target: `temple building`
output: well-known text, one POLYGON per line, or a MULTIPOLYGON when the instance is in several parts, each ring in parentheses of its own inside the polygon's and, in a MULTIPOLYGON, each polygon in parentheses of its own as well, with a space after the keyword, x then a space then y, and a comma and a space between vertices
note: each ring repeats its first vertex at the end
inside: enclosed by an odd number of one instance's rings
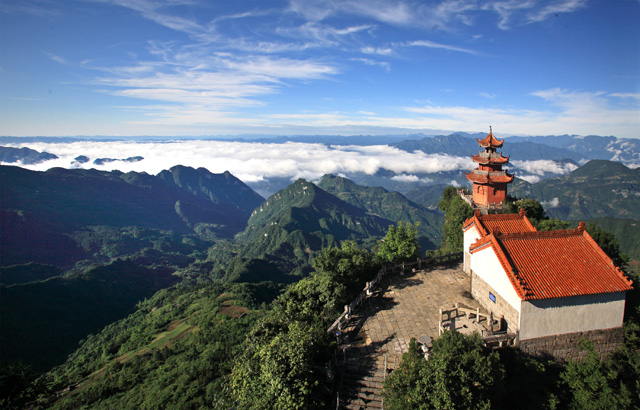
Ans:
POLYGON ((517 335, 516 344, 522 350, 533 355, 549 355, 559 359, 578 358, 586 354, 578 345, 582 338, 590 339, 594 344, 595 350, 602 355, 613 351, 623 340, 622 329, 626 292, 632 289, 632 283, 588 234, 582 222, 577 229, 538 232, 522 211, 518 214, 500 214, 484 215, 477 209, 474 215, 463 224, 464 240, 464 271, 470 275, 470 294, 494 317, 501 318, 507 332, 517 335))
POLYGON ((510 157, 505 157, 500 153, 495 150, 502 147, 504 140, 499 140, 494 137, 490 126, 490 133, 483 139, 477 140, 479 144, 484 150, 472 156, 472 160, 479 166, 470 173, 466 174, 466 178, 473 183, 471 205, 477 209, 481 209, 500 208, 507 195, 507 185, 513 181, 514 177, 501 168, 508 163, 510 157))

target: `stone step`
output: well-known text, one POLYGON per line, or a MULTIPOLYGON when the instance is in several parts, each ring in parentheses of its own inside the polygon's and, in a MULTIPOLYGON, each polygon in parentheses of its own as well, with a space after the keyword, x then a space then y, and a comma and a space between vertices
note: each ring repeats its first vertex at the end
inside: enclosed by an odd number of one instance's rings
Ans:
POLYGON ((364 380, 352 378, 344 377, 343 382, 344 388, 353 389, 358 388, 381 389, 383 388, 383 380, 364 380))
POLYGON ((342 406, 347 409, 382 409, 383 405, 381 400, 377 400, 371 401, 360 398, 358 398, 352 401, 344 401, 342 406))
POLYGON ((373 382, 374 383, 383 383, 385 378, 381 375, 377 376, 369 376, 363 377, 356 374, 350 373, 345 373, 343 377, 345 381, 349 380, 354 382, 369 383, 373 382))

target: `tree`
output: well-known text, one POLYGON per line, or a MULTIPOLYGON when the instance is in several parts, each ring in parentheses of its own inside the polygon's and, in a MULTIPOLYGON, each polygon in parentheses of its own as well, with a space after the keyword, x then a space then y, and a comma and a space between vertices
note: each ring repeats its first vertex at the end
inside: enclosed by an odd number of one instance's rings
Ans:
POLYGON ((289 322, 271 318, 267 318, 254 328, 248 338, 245 352, 236 363, 230 376, 232 395, 237 408, 246 409, 303 409, 324 408, 318 389, 320 385, 320 376, 313 371, 314 359, 318 352, 324 350, 323 343, 326 337, 324 330, 298 321, 289 322))
POLYGON ((445 214, 445 221, 443 225, 441 242, 440 247, 440 252, 444 254, 449 253, 462 252, 464 243, 463 237, 462 226, 465 220, 473 216, 473 209, 458 195, 456 187, 448 186, 443 190, 442 199, 438 204, 439 209, 445 214))
POLYGON ((391 225, 385 237, 381 242, 376 253, 376 257, 382 262, 403 261, 417 259, 421 254, 421 250, 417 240, 417 236, 419 223, 413 225, 409 223, 404 223, 400 220, 396 226, 391 225))
POLYGON ((618 238, 612 233, 592 223, 588 223, 585 228, 589 234, 605 253, 611 258, 615 265, 624 270, 626 267, 629 259, 627 255, 620 251, 618 238))
POLYGON ((374 273, 375 269, 380 267, 375 265, 372 254, 368 250, 360 248, 354 241, 343 241, 341 248, 325 248, 311 261, 317 273, 325 272, 334 274, 333 279, 337 282, 346 287, 348 297, 354 296, 355 293, 361 290, 366 280, 370 280, 374 273))
POLYGON ((550 218, 547 214, 540 202, 532 198, 518 199, 509 198, 505 204, 507 213, 516 213, 523 209, 527 217, 534 227, 539 231, 564 230, 569 229, 571 225, 570 222, 560 220, 556 218, 550 218))
POLYGON ((334 320, 340 313, 346 297, 346 290, 345 285, 336 280, 335 274, 328 272, 316 272, 294 284, 288 286, 286 290, 274 303, 274 313, 278 315, 284 320, 297 320, 309 323, 319 322, 325 325, 325 322, 334 320))
POLYGON ((619 380, 617 373, 608 362, 601 361, 598 355, 594 350, 592 342, 586 340, 582 342, 582 347, 588 351, 587 357, 581 361, 577 362, 570 360, 560 377, 570 392, 570 396, 568 404, 569 409, 582 409, 586 410, 593 409, 626 409, 631 405, 631 394, 626 385, 619 380))
POLYGON ((520 209, 524 210, 527 217, 531 223, 535 226, 541 221, 549 218, 541 203, 535 199, 529 198, 519 199, 509 198, 505 205, 508 213, 518 213, 520 209))
POLYGON ((484 349, 482 337, 476 333, 468 337, 456 331, 447 331, 434 341, 429 360, 425 361, 417 348, 415 340, 412 340, 409 352, 404 355, 402 364, 385 382, 384 394, 386 407, 393 410, 408 409, 489 409, 502 393, 504 370, 501 365, 497 353, 490 353, 484 349))

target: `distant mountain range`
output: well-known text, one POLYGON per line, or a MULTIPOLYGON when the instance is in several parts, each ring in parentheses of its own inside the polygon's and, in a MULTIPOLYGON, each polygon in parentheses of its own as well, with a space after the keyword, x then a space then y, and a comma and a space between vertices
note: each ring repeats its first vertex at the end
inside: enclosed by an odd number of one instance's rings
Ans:
MULTIPOLYGON (((54 168, 42 173, 12 166, 0 166, 0 304, 0 341, 3 346, 0 361, 18 358, 30 360, 51 341, 56 346, 32 362, 41 370, 61 362, 82 337, 129 313, 137 301, 179 281, 293 282, 311 270, 310 261, 321 248, 339 245, 342 240, 353 240, 368 248, 373 248, 390 227, 400 221, 419 224, 419 239, 424 251, 439 244, 443 216, 433 209, 441 198, 443 185, 421 185, 409 191, 407 196, 378 187, 366 187, 342 176, 326 175, 314 183, 301 178, 268 197, 267 201, 230 173, 214 174, 205 169, 177 166, 153 176, 145 173, 54 168), (45 318, 47 326, 23 326, 39 318, 45 318)), ((509 188, 510 195, 539 199, 550 216, 573 220, 596 220, 620 234, 624 249, 636 258, 640 255, 631 248, 640 241, 640 171, 612 161, 592 160, 567 175, 532 184, 520 179, 509 188)))
POLYGON ((618 162, 602 160, 593 160, 565 176, 543 180, 534 185, 522 180, 516 182, 510 189, 510 195, 520 197, 530 197, 540 201, 549 215, 564 220, 584 220, 605 217, 640 220, 640 168, 632 169, 618 162))
POLYGON ((61 362, 81 338, 126 315, 139 300, 179 281, 218 279, 240 282, 290 282, 311 271, 310 262, 315 253, 326 247, 337 246, 344 240, 353 240, 371 249, 397 221, 419 222, 419 240, 425 250, 434 248, 439 240, 442 218, 440 214, 410 201, 399 193, 359 186, 344 178, 326 175, 318 185, 300 179, 265 200, 230 173, 213 174, 204 169, 177 166, 154 175, 144 173, 53 168, 43 173, 12 166, 0 166, 0 301, 3 314, 0 318, 1 362, 21 357, 41 370, 61 362), (22 323, 35 323, 38 319, 47 320, 47 326, 25 327, 22 323), (53 343, 47 354, 38 356, 34 352, 45 350, 46 343, 53 343))
POLYGON ((70 234, 91 226, 129 227, 134 226, 150 229, 171 231, 177 234, 193 234, 205 239, 224 237, 230 238, 245 228, 247 219, 251 212, 264 199, 229 173, 213 174, 204 169, 195 169, 178 166, 154 176, 143 173, 106 172, 93 170, 55 168, 45 172, 37 172, 10 166, 0 166, 1 204, 2 229, 0 239, 3 243, 0 266, 33 261, 65 266, 85 257, 84 252, 70 238, 70 234))
POLYGON ((45 152, 41 152, 28 148, 0 147, 0 163, 11 163, 28 165, 40 163, 59 158, 56 155, 45 152))

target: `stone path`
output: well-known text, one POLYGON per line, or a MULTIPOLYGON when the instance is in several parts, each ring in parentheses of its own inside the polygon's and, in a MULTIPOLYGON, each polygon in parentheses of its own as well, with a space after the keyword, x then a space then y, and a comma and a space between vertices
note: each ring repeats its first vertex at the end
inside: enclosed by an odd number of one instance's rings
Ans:
POLYGON ((395 368, 400 361, 402 354, 408 351, 408 346, 411 338, 418 338, 424 334, 432 338, 438 337, 439 308, 460 303, 474 309, 479 306, 468 294, 470 278, 462 272, 462 266, 459 264, 451 267, 439 267, 414 273, 406 273, 403 277, 397 274, 386 277, 382 288, 365 302, 362 309, 354 316, 345 332, 347 336, 347 343, 344 349, 345 369, 342 374, 342 389, 340 395, 341 408, 352 409, 379 409, 383 407, 381 392, 385 374, 385 354, 387 359, 387 372, 395 368))

